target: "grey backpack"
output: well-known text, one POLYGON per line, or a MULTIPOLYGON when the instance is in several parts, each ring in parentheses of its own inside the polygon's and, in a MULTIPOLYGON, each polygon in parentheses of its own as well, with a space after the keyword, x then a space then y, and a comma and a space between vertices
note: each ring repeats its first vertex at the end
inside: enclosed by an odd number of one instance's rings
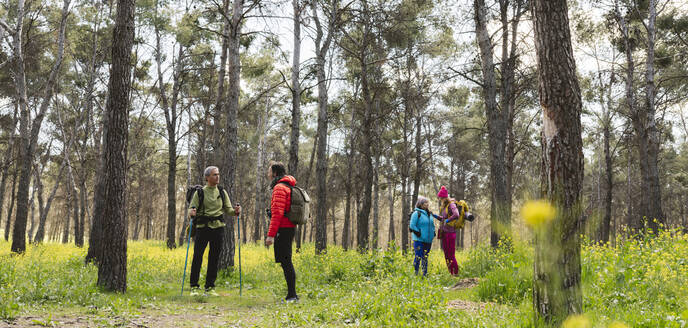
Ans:
POLYGON ((291 198, 290 211, 284 214, 292 223, 297 224, 305 224, 310 216, 309 212, 310 198, 305 190, 299 187, 289 185, 288 183, 282 182, 290 188, 291 192, 291 198))

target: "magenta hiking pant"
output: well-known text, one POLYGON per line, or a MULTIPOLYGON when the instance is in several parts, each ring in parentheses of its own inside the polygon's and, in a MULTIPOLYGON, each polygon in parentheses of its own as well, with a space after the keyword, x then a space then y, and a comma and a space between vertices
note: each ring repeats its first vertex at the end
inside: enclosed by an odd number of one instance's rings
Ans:
POLYGON ((442 239, 442 248, 444 252, 446 262, 450 274, 454 275, 458 274, 458 265, 457 261, 455 257, 455 253, 456 233, 445 233, 442 239))

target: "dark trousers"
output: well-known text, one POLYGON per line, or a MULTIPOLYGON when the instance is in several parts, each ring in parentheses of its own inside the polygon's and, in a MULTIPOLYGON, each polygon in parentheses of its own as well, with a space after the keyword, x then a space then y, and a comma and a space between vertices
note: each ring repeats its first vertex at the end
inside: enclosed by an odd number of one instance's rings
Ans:
POLYGON ((190 278, 190 283, 191 287, 199 287, 198 283, 203 256, 207 245, 210 245, 209 250, 208 263, 205 284, 206 289, 215 287, 215 281, 217 276, 218 262, 223 240, 224 231, 224 227, 214 229, 206 227, 197 229, 194 245, 193 259, 192 262, 190 278))
POLYGON ((431 247, 432 243, 426 243, 418 241, 413 242, 414 251, 414 255, 415 255, 413 264, 414 266, 415 274, 418 274, 419 268, 419 264, 422 264, 423 276, 427 275, 428 257, 431 247))
POLYGON ((275 261, 281 264, 283 270, 288 292, 286 298, 291 298, 297 296, 295 289, 295 277, 296 279, 295 270, 292 261, 292 246, 295 234, 295 228, 280 228, 275 238, 274 245, 275 261))

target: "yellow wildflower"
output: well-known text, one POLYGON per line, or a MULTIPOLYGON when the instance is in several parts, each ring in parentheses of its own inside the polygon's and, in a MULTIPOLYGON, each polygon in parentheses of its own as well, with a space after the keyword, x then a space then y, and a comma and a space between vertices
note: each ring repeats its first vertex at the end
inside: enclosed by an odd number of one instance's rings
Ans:
POLYGON ((591 324, 588 318, 582 315, 574 315, 569 317, 562 323, 562 328, 590 328, 591 324))
POLYGON ((607 327, 610 328, 628 328, 628 326, 627 325, 623 323, 618 321, 614 321, 607 327))
POLYGON ((537 228, 550 221, 556 216, 556 210, 548 201, 542 200, 535 201, 529 201, 522 207, 521 211, 521 215, 523 218, 525 223, 532 228, 537 228))

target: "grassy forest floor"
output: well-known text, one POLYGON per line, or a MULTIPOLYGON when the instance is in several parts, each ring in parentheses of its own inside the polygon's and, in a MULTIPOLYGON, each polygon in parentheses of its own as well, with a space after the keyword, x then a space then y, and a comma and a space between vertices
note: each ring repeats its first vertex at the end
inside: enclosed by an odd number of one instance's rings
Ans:
MULTIPOLYGON (((96 287, 97 267, 82 264, 86 250, 67 245, 49 243, 30 247, 23 256, 11 255, 9 242, 0 241, 0 327, 54 326, 59 327, 334 327, 443 327, 533 327, 532 292, 532 248, 528 245, 516 242, 512 252, 494 251, 485 246, 457 253, 460 267, 460 278, 448 275, 441 250, 432 250, 428 278, 414 276, 411 256, 397 251, 380 251, 365 255, 331 246, 327 255, 315 256, 313 246, 309 244, 294 259, 297 275, 297 291, 301 299, 298 303, 286 304, 281 301, 286 291, 281 269, 273 260, 272 251, 258 245, 243 245, 242 250, 243 294, 240 298, 238 271, 224 273, 217 279, 219 297, 188 297, 188 274, 183 298, 179 296, 186 246, 168 251, 162 241, 129 242, 128 261, 128 291, 124 295, 102 292, 96 287)), ((594 327, 607 327, 620 322, 630 327, 688 327, 688 235, 665 232, 656 237, 617 243, 618 248, 596 246, 586 243, 582 249, 582 276, 585 318, 594 327)), ((205 273, 205 261, 200 282, 203 283, 205 273)))

